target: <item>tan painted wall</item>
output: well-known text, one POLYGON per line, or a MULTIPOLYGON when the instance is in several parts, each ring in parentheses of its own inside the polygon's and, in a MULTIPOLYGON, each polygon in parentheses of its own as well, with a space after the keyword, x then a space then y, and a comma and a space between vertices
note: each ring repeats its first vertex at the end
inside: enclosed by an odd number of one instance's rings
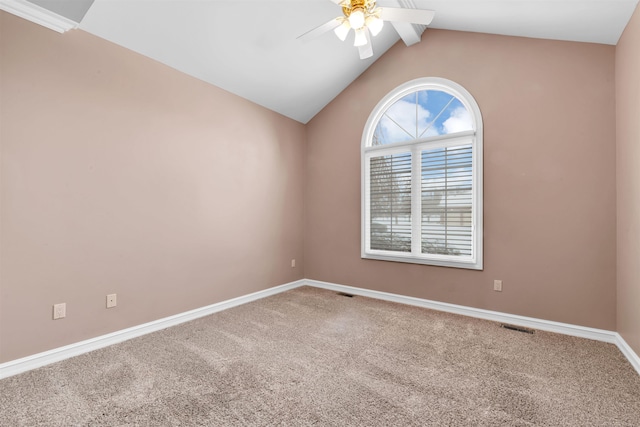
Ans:
POLYGON ((617 295, 617 330, 636 353, 640 355, 640 77, 640 9, 636 9, 616 48, 616 99, 617 131, 617 295))
MULTIPOLYGON (((314 119, 305 129, 302 125, 134 53, 78 30, 60 35, 0 11, 0 233, 0 363, 304 277, 611 330, 616 329, 615 132, 614 47, 432 30, 424 34, 424 42, 409 49, 399 43, 314 119), (400 83, 422 76, 447 77, 465 86, 477 99, 485 119, 485 270, 481 272, 360 259, 360 137, 366 119, 379 99, 400 83), (67 302, 67 319, 51 321, 51 304, 67 302), (103 302, 107 293, 118 293, 119 307, 106 311, 103 302), (493 278, 505 281, 502 294, 491 291, 493 278), (296 258, 298 267, 290 269, 290 258, 296 258)), ((617 78, 625 78, 632 96, 617 99, 632 104, 616 125, 627 129, 630 143, 619 143, 618 151, 633 168, 640 153, 632 146, 640 137, 626 119, 638 116, 638 85, 630 76, 638 69, 638 16, 618 49, 617 78), (626 61, 636 64, 620 71, 626 61)), ((619 286, 618 323, 625 338, 639 351, 638 320, 630 298, 639 298, 637 255, 639 238, 620 241, 619 279, 626 271, 630 278, 619 286)), ((638 228, 635 171, 619 169, 618 192, 626 194, 617 207, 628 207, 627 229, 619 227, 618 237, 638 228)))
POLYGON ((303 274, 303 202, 305 150, 305 126, 151 60, 79 30, 61 35, 0 11, 1 107, 1 203, 0 363, 302 278, 303 274), (67 302, 67 319, 52 321, 52 303, 67 302), (118 293, 118 308, 105 310, 105 295, 118 293), (290 268, 290 259, 297 259, 297 269, 290 268))
POLYGON ((457 304, 611 330, 616 328, 615 133, 614 46, 551 41, 437 30, 427 30, 421 43, 409 48, 399 42, 307 125, 307 204, 305 243, 305 277, 457 304), (360 259, 360 140, 365 122, 377 102, 393 88, 409 80, 426 76, 444 77, 460 83, 476 98, 484 118, 484 203, 484 272, 360 259), (503 279, 503 293, 492 291, 493 279, 503 279))

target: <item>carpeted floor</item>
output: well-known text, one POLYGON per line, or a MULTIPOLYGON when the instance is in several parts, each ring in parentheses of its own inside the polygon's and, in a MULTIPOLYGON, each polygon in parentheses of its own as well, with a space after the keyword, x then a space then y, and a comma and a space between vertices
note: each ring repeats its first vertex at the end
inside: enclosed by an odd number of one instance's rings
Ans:
POLYGON ((349 298, 326 290, 303 287, 0 381, 0 426, 263 426, 270 425, 372 426, 640 426, 640 377, 614 345, 543 332, 532 335, 504 329, 496 323, 360 297, 349 298))

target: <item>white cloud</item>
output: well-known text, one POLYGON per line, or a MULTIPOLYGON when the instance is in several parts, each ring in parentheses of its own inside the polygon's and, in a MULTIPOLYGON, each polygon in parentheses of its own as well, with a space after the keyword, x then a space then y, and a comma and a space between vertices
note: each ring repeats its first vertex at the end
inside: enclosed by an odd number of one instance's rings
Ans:
POLYGON ((413 139, 472 130, 473 126, 472 118, 467 109, 461 106, 452 110, 449 117, 445 119, 441 126, 432 125, 425 131, 431 120, 434 120, 435 115, 421 105, 414 102, 403 99, 393 104, 386 112, 380 120, 378 127, 379 134, 382 138, 382 143, 405 142, 413 139))
POLYGON ((444 131, 443 134, 448 134, 465 131, 473 129, 471 116, 467 109, 463 107, 459 107, 453 110, 449 118, 444 121, 442 126, 444 131))
POLYGON ((430 112, 420 105, 410 101, 400 100, 392 105, 381 119, 380 122, 387 143, 405 141, 416 138, 416 118, 420 131, 426 127, 431 116, 430 112))

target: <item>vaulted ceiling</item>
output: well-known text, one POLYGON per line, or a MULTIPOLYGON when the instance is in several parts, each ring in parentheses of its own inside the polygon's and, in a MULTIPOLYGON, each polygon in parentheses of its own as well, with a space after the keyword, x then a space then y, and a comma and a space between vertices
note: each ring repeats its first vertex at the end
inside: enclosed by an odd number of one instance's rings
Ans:
MULTIPOLYGON (((131 0, 125 1, 103 0, 29 0, 38 7, 42 7, 79 24, 79 28, 132 50, 303 123, 307 122, 401 38, 393 25, 386 24, 380 34, 373 39, 374 56, 365 60, 359 59, 358 52, 353 46, 353 34, 343 43, 330 31, 305 44, 296 37, 340 15, 342 9, 330 0, 131 0)), ((378 5, 435 10, 435 18, 428 28, 433 28, 616 45, 639 0, 379 0, 378 5)), ((414 25, 413 29, 423 44, 429 42, 429 30, 414 25)), ((2 0, 2 9, 12 11, 5 5, 15 3, 27 3, 27 0, 2 0)))

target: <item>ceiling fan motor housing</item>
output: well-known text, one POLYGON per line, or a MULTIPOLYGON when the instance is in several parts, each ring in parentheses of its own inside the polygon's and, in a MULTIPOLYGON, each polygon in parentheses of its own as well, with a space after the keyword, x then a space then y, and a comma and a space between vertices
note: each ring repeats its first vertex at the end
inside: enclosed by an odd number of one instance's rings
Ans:
POLYGON ((344 14, 347 18, 356 10, 362 11, 365 15, 372 12, 376 5, 375 0, 352 0, 343 3, 342 8, 344 14))

